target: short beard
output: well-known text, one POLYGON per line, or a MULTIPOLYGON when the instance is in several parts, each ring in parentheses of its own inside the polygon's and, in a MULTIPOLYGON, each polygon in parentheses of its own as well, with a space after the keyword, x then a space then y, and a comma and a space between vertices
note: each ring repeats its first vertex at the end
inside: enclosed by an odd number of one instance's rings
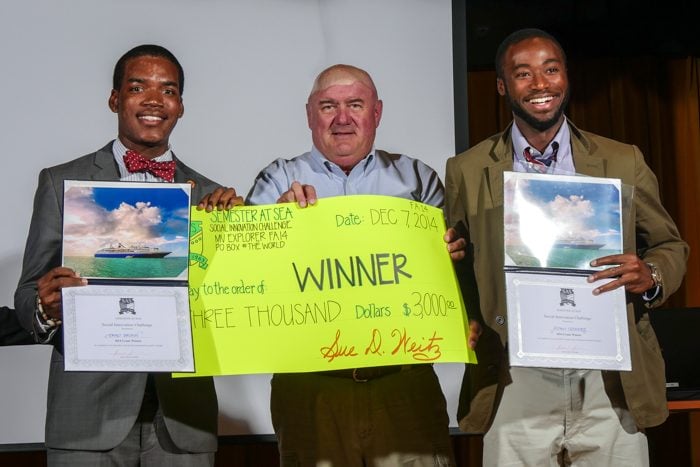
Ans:
POLYGON ((546 120, 540 120, 528 112, 507 92, 507 95, 513 114, 521 119, 531 127, 540 132, 543 132, 551 128, 559 122, 569 101, 570 92, 567 88, 567 90, 562 103, 554 115, 550 118, 546 120))

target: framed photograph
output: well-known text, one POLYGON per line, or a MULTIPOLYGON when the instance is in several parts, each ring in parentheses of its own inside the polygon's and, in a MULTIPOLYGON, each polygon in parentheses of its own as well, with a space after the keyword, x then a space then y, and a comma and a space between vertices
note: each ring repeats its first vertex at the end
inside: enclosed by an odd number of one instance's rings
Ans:
POLYGON ((565 269, 593 270, 589 263, 593 259, 622 252, 621 180, 617 179, 511 172, 504 172, 504 226, 505 266, 565 269))
POLYGON ((63 265, 77 271, 85 278, 157 280, 187 280, 189 241, 190 184, 64 181, 63 265))

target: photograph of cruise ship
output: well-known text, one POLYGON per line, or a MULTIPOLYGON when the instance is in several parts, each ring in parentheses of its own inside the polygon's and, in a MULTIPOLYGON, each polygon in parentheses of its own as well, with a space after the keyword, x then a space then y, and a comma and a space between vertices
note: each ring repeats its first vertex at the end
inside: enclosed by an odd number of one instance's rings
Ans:
POLYGON ((505 172, 504 177, 504 225, 505 267, 578 269, 591 270, 590 263, 593 259, 622 252, 622 226, 621 219, 622 193, 620 180, 591 177, 505 172))
POLYGON ((186 279, 189 253, 189 232, 190 188, 189 184, 66 181, 64 189, 63 265, 79 272, 83 277, 105 279, 186 279))
POLYGON ((571 249, 575 249, 596 250, 601 249, 606 243, 597 243, 590 239, 559 239, 555 241, 553 248, 571 249))
POLYGON ((128 247, 120 243, 115 246, 111 246, 97 250, 93 256, 97 258, 163 258, 172 252, 170 251, 163 251, 156 247, 142 246, 132 246, 128 247))

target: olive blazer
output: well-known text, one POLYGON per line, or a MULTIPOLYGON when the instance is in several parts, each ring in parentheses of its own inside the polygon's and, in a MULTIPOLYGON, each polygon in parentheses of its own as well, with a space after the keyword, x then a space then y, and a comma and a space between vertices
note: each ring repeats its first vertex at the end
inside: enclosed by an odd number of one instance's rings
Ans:
MULTIPOLYGON (((467 259, 457 266, 466 305, 471 317, 481 320, 484 331, 476 348, 479 364, 467 366, 462 386, 458 415, 460 428, 469 432, 487 432, 497 407, 502 388, 509 380, 509 366, 505 347, 508 341, 504 265, 503 171, 513 171, 513 150, 510 125, 505 131, 448 160, 446 172, 446 213, 448 224, 463 230, 468 242, 467 259)), ((634 189, 632 206, 623 206, 623 244, 625 253, 636 252, 644 261, 656 264, 663 281, 662 293, 650 303, 644 303, 639 296, 627 295, 627 309, 632 368, 631 372, 619 372, 628 407, 640 428, 654 426, 663 422, 668 414, 665 395, 664 364, 656 337, 650 324, 647 308, 661 303, 679 287, 685 272, 688 248, 679 236, 676 226, 660 202, 657 181, 638 148, 580 130, 569 122, 571 133, 571 146, 576 172, 590 176, 616 178, 634 189)))

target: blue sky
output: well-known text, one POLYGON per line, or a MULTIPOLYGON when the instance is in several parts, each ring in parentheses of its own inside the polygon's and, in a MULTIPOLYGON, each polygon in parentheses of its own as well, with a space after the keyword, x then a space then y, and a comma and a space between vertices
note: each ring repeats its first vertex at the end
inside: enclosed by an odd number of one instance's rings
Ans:
POLYGON ((179 188, 141 187, 132 187, 125 184, 121 187, 88 187, 72 186, 64 194, 65 211, 64 216, 64 256, 92 256, 97 249, 117 243, 121 243, 127 246, 140 245, 156 247, 173 252, 172 256, 187 256, 189 230, 188 225, 189 199, 186 192, 179 188))
POLYGON ((540 208, 543 214, 557 226, 557 237, 561 240, 582 240, 604 243, 604 249, 621 249, 620 190, 612 181, 603 181, 587 180, 583 176, 581 182, 573 180, 569 177, 565 180, 558 180, 545 176, 546 178, 536 177, 520 179, 517 185, 524 198, 540 208))

